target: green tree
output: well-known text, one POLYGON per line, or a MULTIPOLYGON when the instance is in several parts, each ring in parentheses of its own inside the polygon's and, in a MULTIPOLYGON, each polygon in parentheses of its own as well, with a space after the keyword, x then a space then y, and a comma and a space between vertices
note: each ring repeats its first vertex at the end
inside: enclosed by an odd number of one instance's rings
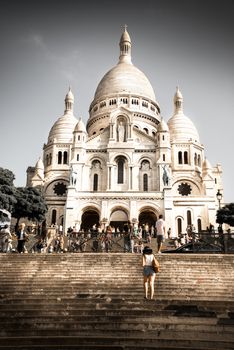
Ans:
POLYGON ((229 203, 231 204, 226 204, 225 206, 221 208, 217 211, 216 220, 217 223, 221 224, 225 223, 231 226, 234 226, 234 203, 229 203))
POLYGON ((31 220, 36 220, 40 222, 44 221, 47 210, 47 206, 44 198, 41 192, 38 188, 32 187, 18 187, 16 193, 16 204, 15 204, 12 212, 12 216, 17 219, 16 226, 17 228, 19 222, 21 218, 25 217, 31 220))
MULTIPOLYGON (((0 167, 0 209, 4 209, 10 212, 11 212, 13 208, 16 203, 16 199, 15 196, 16 190, 13 183, 15 177, 12 171, 0 167)), ((3 215, 1 211, 0 212, 0 220, 3 220, 3 215)))

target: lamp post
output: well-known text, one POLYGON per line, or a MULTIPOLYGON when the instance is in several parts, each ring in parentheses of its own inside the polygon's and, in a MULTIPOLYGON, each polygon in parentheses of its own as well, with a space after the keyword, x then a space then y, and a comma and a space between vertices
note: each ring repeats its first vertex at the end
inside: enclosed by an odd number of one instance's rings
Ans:
POLYGON ((220 189, 218 189, 216 196, 217 199, 219 203, 219 209, 221 208, 221 204, 222 196, 223 198, 221 191, 220 193, 220 189))
MULTIPOLYGON (((221 192, 220 193, 220 189, 218 189, 216 196, 217 199, 219 204, 219 211, 221 208, 221 201, 223 196, 221 192)), ((222 224, 219 224, 219 225, 218 229, 219 233, 223 233, 222 224)))

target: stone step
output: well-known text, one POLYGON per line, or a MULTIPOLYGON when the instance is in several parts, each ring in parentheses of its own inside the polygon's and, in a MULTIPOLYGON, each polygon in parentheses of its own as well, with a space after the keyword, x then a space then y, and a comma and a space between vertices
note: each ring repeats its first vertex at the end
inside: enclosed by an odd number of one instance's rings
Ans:
POLYGON ((23 331, 24 337, 39 337, 43 338, 48 336, 48 334, 52 337, 60 336, 62 331, 64 338, 76 336, 80 336, 87 337, 91 334, 96 337, 103 336, 101 337, 108 336, 116 337, 118 336, 122 339, 129 337, 144 336, 147 331, 147 341, 154 339, 174 339, 174 341, 180 340, 222 342, 234 342, 234 334, 229 332, 224 331, 223 327, 220 327, 220 333, 210 330, 211 327, 207 328, 203 333, 200 326, 198 329, 188 329, 182 330, 177 328, 167 329, 159 327, 141 325, 137 324, 133 329, 125 324, 120 324, 116 323, 112 328, 108 327, 105 329, 101 327, 97 327, 97 324, 89 324, 81 326, 81 324, 76 328, 69 328, 71 329, 55 327, 57 328, 33 329, 19 329, 8 331, 0 331, 0 337, 20 337, 23 331), (119 324, 121 328, 119 329, 119 324))
POLYGON ((234 289, 234 275, 233 270, 234 256, 229 255, 160 255, 161 272, 156 276, 155 291, 155 301, 143 300, 141 256, 134 254, 119 254, 87 253, 83 254, 0 254, 0 349, 70 349, 137 349, 141 350, 152 349, 234 349, 234 289))
POLYGON ((216 350, 233 349, 233 342, 228 340, 224 341, 218 336, 213 339, 172 339, 171 338, 167 339, 164 338, 160 339, 160 333, 157 337, 154 333, 149 339, 139 334, 132 336, 131 335, 127 336, 125 331, 123 337, 107 334, 95 336, 89 333, 85 335, 65 337, 63 336, 31 337, 13 337, 9 339, 8 337, 2 337, 0 340, 0 350, 3 347, 13 349, 21 349, 27 347, 33 349, 32 345, 40 346, 45 349, 52 345, 58 349, 69 349, 70 346, 74 346, 78 349, 85 345, 89 350, 89 346, 95 346, 99 345, 109 347, 111 350, 113 346, 122 346, 122 349, 126 349, 126 345, 133 349, 137 343, 138 348, 144 349, 147 347, 157 349, 164 348, 179 349, 209 349, 216 350))

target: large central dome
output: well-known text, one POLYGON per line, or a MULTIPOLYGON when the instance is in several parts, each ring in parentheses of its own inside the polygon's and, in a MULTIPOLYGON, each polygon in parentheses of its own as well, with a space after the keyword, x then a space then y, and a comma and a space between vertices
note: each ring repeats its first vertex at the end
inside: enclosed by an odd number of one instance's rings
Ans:
POLYGON ((117 65, 108 72, 105 75, 99 84, 96 90, 94 99, 99 100, 110 95, 126 94, 135 95, 149 99, 155 102, 155 95, 152 87, 149 81, 143 72, 130 63, 119 62, 117 65))
POLYGON ((143 72, 134 66, 131 61, 131 40, 126 28, 120 39, 120 54, 119 61, 117 65, 107 72, 100 82, 95 92, 94 101, 99 101, 109 96, 120 95, 124 95, 122 94, 137 96, 145 98, 155 102, 155 96, 154 91, 148 79, 143 72))

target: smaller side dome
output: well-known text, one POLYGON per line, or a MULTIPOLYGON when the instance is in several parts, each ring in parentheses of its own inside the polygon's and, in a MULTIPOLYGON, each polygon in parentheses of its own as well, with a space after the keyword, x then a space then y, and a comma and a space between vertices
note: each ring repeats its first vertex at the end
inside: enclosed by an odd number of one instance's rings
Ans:
POLYGON ((43 169, 44 171, 44 165, 42 160, 41 157, 40 157, 37 162, 35 166, 36 169, 43 169))
POLYGON ((82 118, 80 118, 77 124, 76 124, 74 132, 85 132, 86 134, 86 129, 83 121, 82 118))
POLYGON ((157 131, 160 132, 169 132, 169 129, 167 123, 163 120, 165 119, 162 119, 158 126, 157 131))
POLYGON ((210 163, 207 159, 206 157, 203 162, 202 167, 203 171, 206 170, 206 171, 211 170, 212 170, 212 167, 210 163))
POLYGON ((183 97, 178 87, 177 88, 174 98, 174 108, 175 108, 173 116, 169 119, 168 124, 171 140, 173 142, 186 142, 190 140, 197 141, 195 142, 200 142, 199 140, 199 136, 196 128, 192 121, 188 117, 184 115, 183 108, 183 97))
POLYGON ((41 177, 43 180, 44 176, 44 165, 42 160, 41 157, 40 157, 37 162, 35 166, 35 175, 37 175, 41 177))

